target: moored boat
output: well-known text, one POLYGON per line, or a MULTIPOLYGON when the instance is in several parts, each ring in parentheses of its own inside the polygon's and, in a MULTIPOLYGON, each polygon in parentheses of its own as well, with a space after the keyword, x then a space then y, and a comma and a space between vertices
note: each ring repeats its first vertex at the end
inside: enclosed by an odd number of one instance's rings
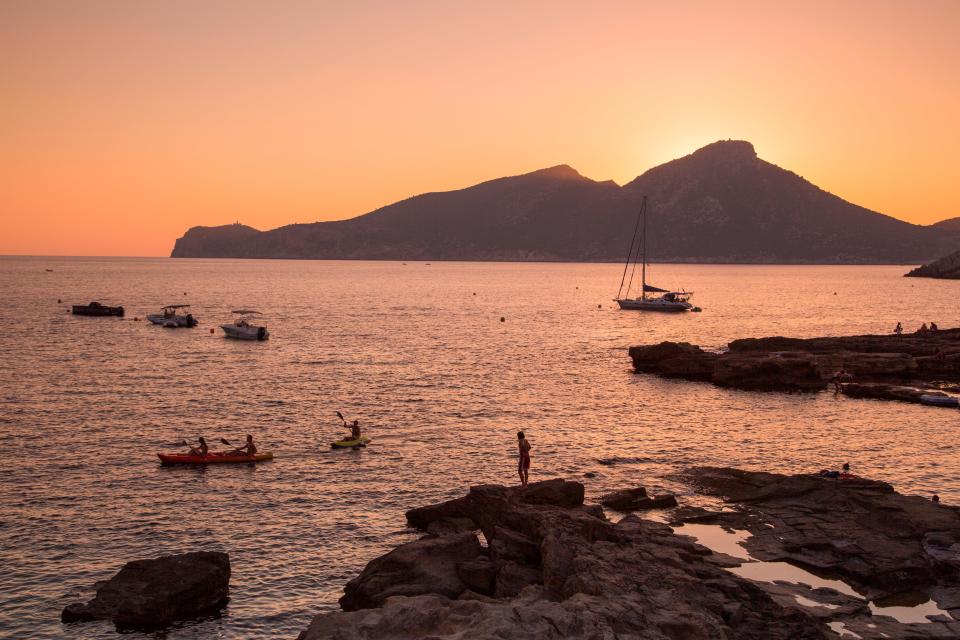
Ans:
POLYGON ((93 316, 111 316, 124 317, 124 308, 120 306, 113 307, 104 305, 96 301, 92 301, 87 305, 72 305, 72 312, 74 315, 93 316))
POLYGON ((152 323, 172 328, 183 327, 189 328, 194 327, 198 324, 198 320, 189 311, 190 305, 183 304, 163 306, 160 314, 147 314, 146 319, 152 323))
POLYGON ((673 291, 646 284, 646 239, 647 199, 644 195, 638 216, 627 257, 619 291, 615 300, 622 310, 642 310, 675 312, 692 310, 699 311, 689 301, 694 292, 673 291), (631 298, 630 293, 638 261, 641 265, 641 288, 639 296, 631 298))
POLYGON ((162 453, 158 452, 157 455, 163 465, 167 466, 180 464, 185 465, 233 464, 255 463, 271 460, 274 458, 272 452, 259 452, 253 455, 230 455, 226 454, 210 453, 206 456, 195 455, 179 453, 162 453))
POLYGON ((226 337, 238 339, 251 340, 267 340, 270 334, 266 326, 252 324, 252 316, 261 315, 259 312, 251 310, 236 310, 232 312, 238 316, 232 324, 226 324, 220 325, 225 333, 226 337))

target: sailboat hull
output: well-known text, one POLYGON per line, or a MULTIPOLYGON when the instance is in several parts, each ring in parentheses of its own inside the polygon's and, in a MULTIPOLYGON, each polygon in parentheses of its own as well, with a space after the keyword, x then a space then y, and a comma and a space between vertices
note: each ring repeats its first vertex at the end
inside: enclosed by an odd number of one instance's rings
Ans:
POLYGON ((657 311, 664 312, 680 312, 692 310, 693 305, 688 302, 682 301, 668 301, 656 298, 650 299, 620 299, 616 300, 621 310, 657 311))

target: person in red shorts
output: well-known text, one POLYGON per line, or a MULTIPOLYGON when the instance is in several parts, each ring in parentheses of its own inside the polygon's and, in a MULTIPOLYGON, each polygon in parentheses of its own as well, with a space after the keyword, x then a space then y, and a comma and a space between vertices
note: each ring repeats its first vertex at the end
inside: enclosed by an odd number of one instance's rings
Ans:
POLYGON ((530 452, 531 446, 529 442, 525 437, 525 433, 521 431, 517 433, 518 441, 519 456, 518 471, 522 486, 528 485, 528 479, 530 464, 530 452))

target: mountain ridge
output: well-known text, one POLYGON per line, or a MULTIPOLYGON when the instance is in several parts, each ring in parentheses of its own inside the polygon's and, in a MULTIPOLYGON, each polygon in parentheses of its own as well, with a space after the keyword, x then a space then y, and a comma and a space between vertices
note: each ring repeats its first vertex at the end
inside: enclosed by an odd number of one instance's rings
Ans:
POLYGON ((415 195, 348 220, 294 224, 263 232, 240 224, 213 227, 192 227, 176 243, 171 257, 439 260, 620 261, 642 197, 649 196, 648 256, 653 260, 667 262, 795 263, 919 263, 947 253, 960 246, 960 226, 950 220, 930 226, 914 225, 851 203, 820 188, 795 173, 761 159, 748 141, 728 140, 713 143, 682 157, 649 169, 624 185, 587 178, 569 165, 562 164, 522 174, 489 180, 461 189, 415 195))

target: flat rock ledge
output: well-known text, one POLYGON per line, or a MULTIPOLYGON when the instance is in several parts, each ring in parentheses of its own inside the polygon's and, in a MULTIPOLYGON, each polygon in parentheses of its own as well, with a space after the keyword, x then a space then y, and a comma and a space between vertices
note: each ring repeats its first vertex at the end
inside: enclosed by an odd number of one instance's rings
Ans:
POLYGON ((756 560, 787 562, 815 573, 841 579, 871 601, 891 601, 909 595, 915 600, 931 599, 951 614, 931 623, 902 624, 883 616, 870 616, 869 612, 850 605, 856 600, 836 594, 824 601, 841 607, 824 618, 846 622, 846 628, 864 638, 960 638, 960 509, 919 496, 900 495, 887 483, 862 478, 842 479, 822 477, 818 474, 787 475, 700 466, 678 476, 706 494, 722 497, 734 510, 677 514, 680 521, 718 524, 728 528, 746 530, 753 535, 744 542, 747 550, 756 560))
POLYGON ((803 339, 780 337, 739 339, 729 343, 727 351, 721 353, 709 352, 689 343, 663 342, 655 345, 633 346, 629 350, 635 372, 683 379, 709 381, 719 386, 750 390, 815 392, 826 389, 835 373, 842 369, 850 374, 849 395, 916 402, 925 394, 942 394, 942 389, 955 391, 960 380, 960 329, 946 329, 932 332, 897 335, 868 335, 803 339))
POLYGON ((88 602, 70 604, 62 610, 61 619, 64 623, 82 622, 96 620, 112 620, 119 629, 151 629, 164 627, 172 622, 217 613, 228 601, 231 569, 228 554, 202 551, 129 562, 115 575, 99 587, 94 598, 88 602))
POLYGON ((583 504, 584 488, 579 482, 552 480, 518 488, 491 485, 473 486, 465 497, 407 512, 408 523, 422 530, 438 531, 401 546, 369 563, 359 576, 347 584, 339 611, 317 615, 299 640, 453 639, 538 639, 733 640, 808 640, 839 637, 822 620, 797 605, 784 604, 757 584, 724 570, 729 563, 687 537, 674 534, 669 526, 630 515, 615 523, 607 520, 600 506, 583 504))

